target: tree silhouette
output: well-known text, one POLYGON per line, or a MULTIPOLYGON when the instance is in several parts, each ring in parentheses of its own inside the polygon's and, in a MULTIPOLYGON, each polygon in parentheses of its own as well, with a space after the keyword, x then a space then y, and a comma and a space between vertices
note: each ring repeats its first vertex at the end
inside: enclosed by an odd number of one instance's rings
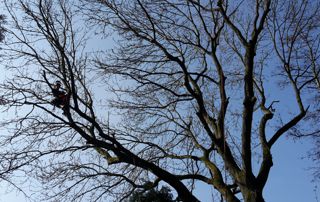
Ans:
POLYGON ((166 187, 163 187, 159 190, 153 189, 149 190, 146 192, 141 192, 137 191, 133 193, 131 197, 129 198, 127 202, 175 202, 178 200, 174 200, 172 195, 170 189, 166 187))
POLYGON ((274 0, 263 0, 234 2, 223 0, 200 1, 196 0, 173 1, 169 0, 84 0, 78 1, 50 0, 18 1, 3 1, 8 12, 8 36, 2 50, 3 60, 10 74, 0 87, 6 104, 4 108, 8 115, 1 125, 8 127, 9 134, 1 136, 0 166, 2 179, 14 179, 15 174, 21 174, 42 183, 41 195, 36 200, 71 201, 123 201, 138 190, 149 191, 163 183, 171 187, 182 201, 199 201, 192 192, 199 181, 217 191, 225 201, 262 202, 264 189, 272 166, 272 148, 283 135, 296 132, 304 118, 317 110, 317 106, 308 100, 316 94, 308 88, 317 82, 319 69, 315 41, 319 42, 319 2, 274 0), (70 93, 70 103, 64 115, 61 109, 53 110, 51 86, 57 80, 61 81, 63 88, 70 93), (102 40, 109 36, 114 36, 115 45, 108 50, 91 50, 89 45, 98 46, 101 40, 106 48, 111 45, 102 40), (122 116, 118 124, 114 120, 122 116))

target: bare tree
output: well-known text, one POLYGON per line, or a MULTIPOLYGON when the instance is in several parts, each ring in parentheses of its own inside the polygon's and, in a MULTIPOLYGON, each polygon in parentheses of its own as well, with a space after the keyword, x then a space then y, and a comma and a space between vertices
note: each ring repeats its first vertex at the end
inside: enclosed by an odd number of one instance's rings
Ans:
POLYGON ((47 0, 27 1, 19 0, 13 4, 5 0, 12 25, 4 49, 8 68, 13 74, 1 85, 8 113, 16 109, 16 116, 11 116, 2 124, 12 128, 10 135, 3 135, 1 141, 1 165, 3 178, 20 171, 45 184, 41 200, 80 200, 98 201, 106 198, 121 202, 137 189, 152 189, 162 183, 170 185, 182 201, 199 201, 192 192, 199 181, 218 191, 223 199, 230 202, 243 200, 247 202, 264 201, 263 193, 272 165, 272 148, 279 138, 296 127, 309 112, 315 110, 313 103, 306 103, 315 91, 307 92, 308 87, 317 82, 319 71, 317 64, 317 46, 313 41, 318 41, 317 28, 319 3, 300 0, 292 2, 278 0, 250 0, 237 3, 219 0, 200 1, 196 0, 173 1, 169 0, 113 0, 51 1, 47 0), (62 81, 63 86, 70 95, 70 102, 63 114, 61 109, 52 110, 52 84, 57 80, 62 81), (117 35, 115 48, 108 52, 88 53, 86 47, 96 37, 105 37, 113 33, 117 35), (95 87, 101 82, 115 95, 107 108, 98 104, 99 94, 95 87), (122 125, 111 126, 106 115, 110 106, 123 114, 122 125), (278 82, 295 96, 285 101, 278 97, 277 90, 271 85, 278 82), (280 108, 288 103, 295 107, 293 115, 280 108), (305 47, 309 52, 301 51, 305 47), (260 160, 254 162, 255 156, 260 160), (275 117, 284 121, 279 122, 275 117))
MULTIPOLYGON (((271 37, 273 41, 276 53, 283 67, 281 73, 288 76, 289 78, 286 82, 296 83, 296 91, 305 98, 305 102, 310 105, 309 113, 307 114, 303 123, 305 127, 294 127, 291 133, 294 137, 309 137, 314 138, 315 148, 311 154, 311 158, 319 159, 319 155, 320 129, 318 125, 320 120, 319 113, 320 107, 319 103, 320 99, 320 68, 319 64, 320 52, 319 47, 320 49, 319 21, 320 17, 319 12, 319 2, 301 1, 293 1, 287 2, 275 1, 270 17, 270 21, 268 27, 271 37), (284 8, 286 12, 281 12, 284 8)), ((319 166, 315 171, 315 177, 319 178, 319 166)))

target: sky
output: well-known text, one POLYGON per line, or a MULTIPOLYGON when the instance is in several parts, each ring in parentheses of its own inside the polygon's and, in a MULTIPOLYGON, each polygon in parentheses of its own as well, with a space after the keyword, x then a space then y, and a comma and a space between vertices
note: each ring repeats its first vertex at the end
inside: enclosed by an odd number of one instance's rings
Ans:
MULTIPOLYGON (((266 202, 319 202, 320 198, 320 182, 313 182, 312 172, 308 169, 314 165, 310 159, 304 158, 312 145, 312 142, 306 140, 300 141, 294 141, 283 136, 274 148, 273 152, 274 166, 272 167, 268 182, 264 191, 264 195, 266 202), (318 186, 317 190, 314 189, 318 186)), ((0 202, 27 202, 28 200, 20 193, 16 191, 5 193, 7 190, 0 182, 0 202)), ((195 194, 202 202, 212 202, 210 195, 204 185, 199 184, 198 188, 196 189, 195 194)))
POLYGON ((319 182, 312 182, 313 179, 312 172, 310 169, 314 164, 310 159, 306 158, 306 154, 312 146, 312 142, 306 140, 304 141, 295 142, 288 138, 282 136, 282 138, 275 147, 273 151, 274 165, 271 171, 266 189, 265 190, 265 194, 266 201, 279 202, 318 202, 316 199, 320 197, 320 190, 314 190, 317 184, 319 188, 319 182))
MULTIPOLYGON (((314 183, 312 173, 309 169, 314 165, 310 159, 305 158, 307 153, 312 146, 312 142, 306 140, 300 141, 294 141, 283 136, 273 149, 273 160, 274 164, 271 170, 268 181, 263 194, 266 202, 320 202, 315 199, 320 199, 320 190, 315 190, 315 186, 320 187, 319 181, 314 183)), ((202 202, 212 202, 211 198, 208 193, 208 190, 204 188, 205 186, 201 185, 196 189, 195 194, 202 202)))
MULTIPOLYGON (((264 191, 264 197, 267 202, 320 202, 320 181, 313 181, 312 171, 308 169, 314 165, 310 159, 306 158, 308 152, 313 146, 312 141, 306 139, 297 141, 291 139, 286 137, 281 137, 272 150, 274 166, 272 167, 268 182, 264 191), (319 189, 315 189, 318 185, 319 189)), ((22 194, 16 191, 5 193, 9 190, 0 182, 0 202, 21 202, 28 201, 22 194)), ((212 202, 211 198, 207 188, 203 185, 199 184, 195 191, 195 195, 203 202, 212 202)), ((6 71, 0 65, 0 72, 6 71)), ((0 80, 2 80, 6 73, 1 75, 0 80)), ((0 114, 0 119, 4 118, 4 114, 0 114)), ((97 43, 96 46, 102 45, 97 43)), ((95 45, 91 46, 95 48, 95 45)))

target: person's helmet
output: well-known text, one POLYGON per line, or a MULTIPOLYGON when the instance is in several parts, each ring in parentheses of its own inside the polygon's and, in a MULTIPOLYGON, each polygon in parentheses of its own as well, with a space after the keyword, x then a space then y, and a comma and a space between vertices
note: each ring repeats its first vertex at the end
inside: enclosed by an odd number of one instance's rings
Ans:
POLYGON ((54 83, 58 86, 61 86, 61 82, 58 80, 54 83))

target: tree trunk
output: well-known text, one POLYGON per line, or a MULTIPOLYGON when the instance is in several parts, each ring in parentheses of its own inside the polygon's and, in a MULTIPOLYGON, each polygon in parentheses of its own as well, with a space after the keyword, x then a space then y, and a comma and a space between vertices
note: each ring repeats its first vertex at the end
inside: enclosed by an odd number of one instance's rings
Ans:
POLYGON ((265 201, 262 195, 262 191, 260 190, 253 190, 245 189, 247 190, 242 190, 242 194, 245 202, 265 202, 265 201))

